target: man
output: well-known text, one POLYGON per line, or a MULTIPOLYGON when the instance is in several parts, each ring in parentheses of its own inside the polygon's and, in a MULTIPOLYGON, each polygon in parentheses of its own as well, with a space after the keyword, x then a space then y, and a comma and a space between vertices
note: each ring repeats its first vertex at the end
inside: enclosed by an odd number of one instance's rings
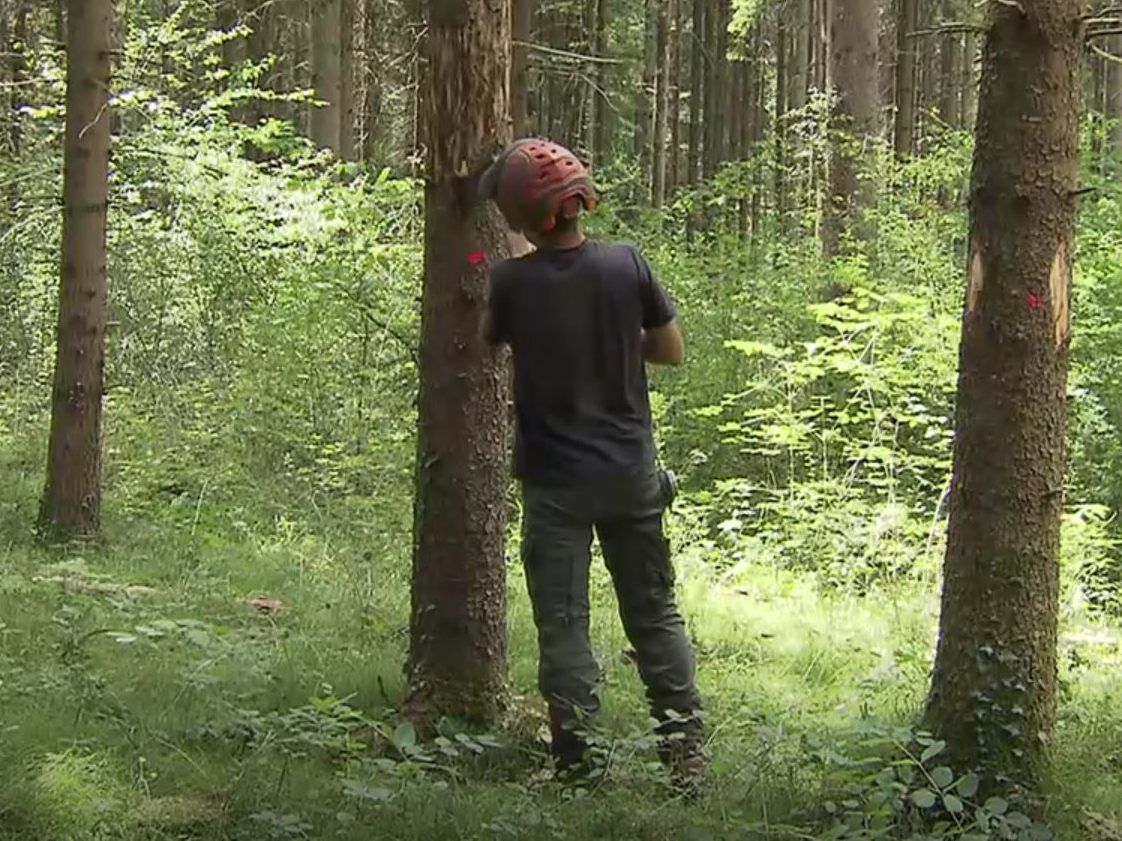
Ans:
POLYGON ((594 243, 581 232, 579 213, 596 207, 596 193, 585 167, 569 150, 544 140, 526 140, 509 147, 482 178, 483 194, 495 200, 513 231, 522 233, 535 247, 492 268, 489 312, 484 327, 489 342, 512 347, 516 414, 515 475, 521 480, 524 504, 523 558, 540 648, 539 684, 549 708, 554 761, 562 776, 585 771, 583 729, 598 710, 598 671, 589 640, 589 572, 594 529, 614 584, 624 628, 632 644, 661 738, 660 754, 680 784, 695 786, 703 766, 699 695, 694 683, 694 656, 674 595, 674 574, 661 520, 669 501, 664 474, 657 469, 645 364, 680 365, 685 353, 673 303, 642 256, 631 246, 594 243))

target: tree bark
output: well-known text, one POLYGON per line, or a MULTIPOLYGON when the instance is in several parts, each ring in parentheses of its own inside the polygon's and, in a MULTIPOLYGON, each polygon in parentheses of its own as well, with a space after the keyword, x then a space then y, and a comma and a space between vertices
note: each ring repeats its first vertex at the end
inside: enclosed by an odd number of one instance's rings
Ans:
POLYGON ((666 197, 666 183, 668 167, 667 156, 667 145, 669 132, 671 100, 670 96, 671 62, 671 22, 674 18, 673 0, 657 0, 658 6, 656 49, 658 63, 656 105, 652 156, 653 166, 652 191, 652 206, 661 210, 666 197))
MULTIPOLYGON (((1122 63, 1108 60, 1105 95, 1105 112, 1108 119, 1112 121, 1107 140, 1108 170, 1116 173, 1122 170, 1122 63)), ((1122 59, 1122 35, 1114 35, 1107 44, 1111 54, 1122 59)))
POLYGON ((530 41, 535 0, 512 0, 512 38, 514 42, 512 52, 511 89, 513 131, 515 139, 527 136, 529 129, 529 52, 528 45, 530 41))
POLYGON ((636 118, 635 153, 639 161, 641 184, 640 194, 645 202, 652 199, 653 176, 653 121, 654 111, 652 103, 655 96, 658 78, 658 29, 659 7, 663 0, 645 0, 644 58, 642 82, 637 104, 636 118))
POLYGON ((865 0, 834 0, 832 6, 830 40, 830 71, 836 102, 831 118, 830 199, 823 228, 826 255, 835 256, 847 240, 866 238, 864 211, 874 198, 869 179, 860 178, 860 170, 868 161, 870 148, 877 142, 879 118, 877 58, 879 24, 876 4, 865 0))
POLYGON ((339 118, 340 122, 338 156, 344 160, 352 161, 358 159, 355 140, 355 95, 354 52, 355 30, 355 0, 340 0, 340 32, 339 37, 340 53, 339 118))
POLYGON ((916 0, 899 0, 899 11, 897 22, 894 145, 895 154, 900 158, 905 158, 913 154, 916 122, 916 39, 910 35, 916 31, 917 13, 916 0))
POLYGON ((978 48, 976 34, 968 32, 964 36, 962 60, 960 64, 961 79, 960 84, 960 110, 959 123, 964 130, 973 131, 977 110, 977 91, 978 83, 976 69, 978 48))
POLYGON ((969 270, 961 339, 953 477, 938 649, 928 709, 929 721, 947 742, 954 767, 990 769, 1029 783, 1034 780, 1056 719, 1058 554, 1065 471, 1066 384, 1069 360, 1069 313, 1078 165, 1078 126, 1083 28, 1080 5, 1066 0, 1020 0, 1019 4, 992 6, 983 57, 983 76, 972 177, 969 270))
POLYGON ((312 140, 320 148, 327 148, 339 154, 341 147, 341 106, 342 84, 341 43, 341 0, 313 0, 311 21, 312 53, 312 82, 315 98, 320 104, 312 110, 310 122, 312 140))
POLYGON ((363 80, 362 136, 361 140, 362 158, 366 162, 373 161, 378 153, 382 120, 383 91, 377 34, 378 12, 378 0, 364 0, 362 70, 360 75, 363 80))
POLYGON ((104 362, 108 304, 106 240, 110 130, 109 108, 111 0, 70 0, 68 9, 67 76, 64 163, 62 257, 56 352, 46 484, 40 507, 39 523, 42 533, 61 538, 96 535, 100 524, 101 419, 104 382, 104 362))
POLYGON ((706 0, 693 0, 692 11, 690 65, 690 106, 687 162, 688 182, 696 187, 701 179, 703 99, 704 94, 706 61, 704 52, 706 23, 706 0))
POLYGON ((509 256, 508 231, 493 205, 478 201, 477 179, 494 155, 511 140, 509 86, 510 59, 510 0, 431 0, 429 9, 427 101, 429 105, 428 174, 425 192, 425 269, 422 310, 421 370, 409 675, 411 712, 425 719, 446 715, 492 724, 502 703, 506 664, 504 542, 508 477, 506 454, 508 373, 504 356, 484 343, 479 327, 487 304, 488 263, 509 256))
MULTIPOLYGON (((939 110, 940 119, 946 128, 956 129, 960 127, 957 122, 959 93, 958 86, 961 74, 959 68, 961 60, 962 37, 960 33, 952 32, 942 36, 940 60, 940 76, 939 85, 940 89, 939 110)), ((949 0, 943 0, 943 21, 950 22, 954 17, 954 4, 949 0)))

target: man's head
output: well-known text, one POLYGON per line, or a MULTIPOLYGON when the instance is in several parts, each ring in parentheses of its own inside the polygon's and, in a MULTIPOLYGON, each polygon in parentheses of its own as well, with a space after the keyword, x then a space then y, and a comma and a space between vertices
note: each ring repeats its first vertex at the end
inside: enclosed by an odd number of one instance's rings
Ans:
POLYGON ((578 217, 582 210, 594 210, 597 202, 595 190, 586 168, 573 153, 557 144, 541 139, 519 140, 504 150, 484 175, 481 184, 481 190, 486 197, 494 200, 512 228, 522 232, 537 245, 546 245, 554 240, 579 234, 578 217))

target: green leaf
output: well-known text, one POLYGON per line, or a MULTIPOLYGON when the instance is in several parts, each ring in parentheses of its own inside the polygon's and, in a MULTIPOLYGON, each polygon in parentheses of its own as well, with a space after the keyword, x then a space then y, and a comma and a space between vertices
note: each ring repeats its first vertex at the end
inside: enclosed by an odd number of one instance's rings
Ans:
POLYGON ((961 799, 952 794, 945 794, 943 798, 944 807, 952 814, 958 814, 964 811, 964 805, 961 799))
POLYGON ((922 809, 927 809, 933 807, 937 801, 937 797, 935 793, 927 789, 920 789, 911 793, 911 799, 915 805, 922 809))
POLYGON ((398 750, 405 752, 416 746, 417 740, 417 735, 416 730, 412 723, 408 722, 404 722, 395 729, 393 737, 393 743, 398 750))
POLYGON ((934 742, 925 749, 921 755, 920 759, 921 763, 926 763, 944 751, 946 747, 945 741, 940 740, 934 742))
POLYGON ((1008 810, 1008 805, 1007 801, 1000 797, 994 797, 988 798, 984 805, 984 809, 991 814, 1000 816, 1005 814, 1008 810))
POLYGON ((953 770, 946 766, 939 766, 933 770, 931 776, 934 784, 941 789, 945 789, 952 785, 954 778, 953 770))
POLYGON ((976 773, 970 772, 965 775, 957 782, 956 787, 957 794, 964 798, 968 799, 973 797, 977 794, 980 784, 980 778, 976 773))

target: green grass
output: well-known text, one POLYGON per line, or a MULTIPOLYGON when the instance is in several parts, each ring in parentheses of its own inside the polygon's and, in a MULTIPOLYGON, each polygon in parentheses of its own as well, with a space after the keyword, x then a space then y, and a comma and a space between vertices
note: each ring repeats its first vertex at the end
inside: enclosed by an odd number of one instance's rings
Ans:
MULTIPOLYGON (((0 837, 8 841, 107 841, 111 839, 362 839, 583 838, 592 839, 815 838, 826 823, 825 804, 838 793, 846 760, 869 755, 864 736, 870 728, 910 724, 922 706, 936 625, 936 583, 903 585, 860 597, 821 592, 812 579, 748 563, 722 574, 711 551, 697 544, 680 547, 680 593, 699 652, 701 686, 707 701, 714 769, 712 787, 697 805, 674 800, 653 768, 639 679, 624 655, 626 645, 603 568, 595 569, 594 637, 606 684, 603 729, 614 753, 611 780, 588 796, 576 796, 548 782, 535 680, 536 652, 521 570, 510 564, 512 709, 499 747, 435 773, 415 774, 410 764, 375 763, 388 747, 344 723, 351 710, 392 730, 403 687, 408 608, 408 541, 380 542, 380 516, 399 524, 408 499, 331 512, 282 505, 285 494, 269 487, 253 502, 218 486, 207 495, 140 498, 137 487, 109 488, 103 545, 45 549, 29 534, 40 477, 9 452, 0 465, 0 837), (280 600, 281 609, 265 613, 245 602, 254 596, 280 600)), ((1122 821, 1122 662, 1118 628, 1080 618, 1065 628, 1062 706, 1049 815, 1062 838, 1110 838, 1081 828, 1088 809, 1107 821, 1122 821)))

